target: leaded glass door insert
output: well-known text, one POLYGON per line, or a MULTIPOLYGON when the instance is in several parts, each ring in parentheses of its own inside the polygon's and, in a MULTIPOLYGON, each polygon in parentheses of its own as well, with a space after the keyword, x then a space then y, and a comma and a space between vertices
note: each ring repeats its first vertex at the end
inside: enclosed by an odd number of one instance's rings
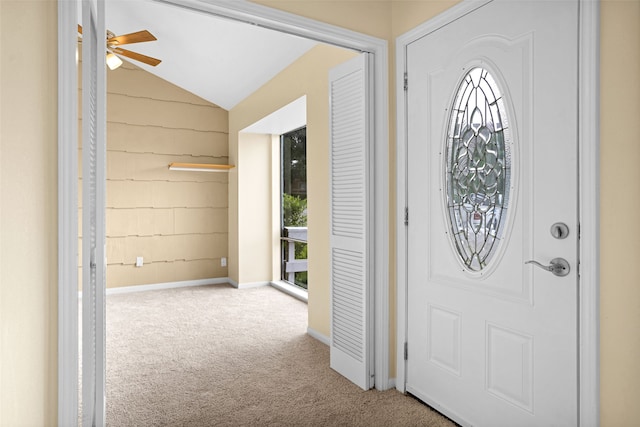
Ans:
POLYGON ((503 94, 491 73, 485 68, 476 67, 467 72, 457 89, 448 123, 446 144, 445 175, 446 189, 445 198, 452 241, 461 261, 466 268, 472 271, 480 271, 486 268, 498 249, 505 235, 505 227, 509 205, 511 181, 511 164, 512 142, 503 94))

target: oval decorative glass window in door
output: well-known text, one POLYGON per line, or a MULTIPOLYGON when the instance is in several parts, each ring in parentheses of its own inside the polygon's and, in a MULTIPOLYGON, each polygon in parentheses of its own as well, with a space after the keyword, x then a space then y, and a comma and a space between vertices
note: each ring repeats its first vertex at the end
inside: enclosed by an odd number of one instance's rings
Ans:
POLYGON ((503 95, 489 71, 478 67, 468 71, 457 90, 448 124, 445 161, 446 203, 452 240, 464 266, 471 271, 481 271, 487 267, 497 250, 504 235, 509 201, 511 174, 511 144, 509 127, 503 95))

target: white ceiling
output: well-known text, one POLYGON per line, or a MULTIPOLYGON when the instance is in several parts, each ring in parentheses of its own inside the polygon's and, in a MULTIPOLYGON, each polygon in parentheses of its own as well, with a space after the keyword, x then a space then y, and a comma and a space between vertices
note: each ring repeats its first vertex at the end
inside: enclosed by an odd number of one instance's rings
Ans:
POLYGON ((146 29, 156 36, 157 41, 126 45, 121 47, 160 59, 162 63, 154 68, 135 61, 130 62, 152 73, 227 110, 232 108, 263 85, 314 46, 317 42, 247 24, 224 19, 182 8, 146 0, 107 0, 106 5, 106 27, 114 33, 120 35, 146 29))

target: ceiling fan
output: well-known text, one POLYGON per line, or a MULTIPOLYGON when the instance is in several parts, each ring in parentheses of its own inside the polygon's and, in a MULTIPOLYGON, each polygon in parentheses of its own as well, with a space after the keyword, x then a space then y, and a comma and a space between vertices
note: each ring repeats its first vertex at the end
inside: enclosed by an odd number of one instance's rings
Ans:
MULTIPOLYGON (((122 45, 158 40, 149 31, 145 30, 117 36, 112 32, 107 29, 106 40, 107 56, 106 60, 107 64, 112 71, 117 68, 123 63, 117 55, 121 55, 128 58, 153 66, 157 66, 162 60, 118 47, 122 45)), ((78 32, 82 35, 82 26, 78 24, 78 32)))

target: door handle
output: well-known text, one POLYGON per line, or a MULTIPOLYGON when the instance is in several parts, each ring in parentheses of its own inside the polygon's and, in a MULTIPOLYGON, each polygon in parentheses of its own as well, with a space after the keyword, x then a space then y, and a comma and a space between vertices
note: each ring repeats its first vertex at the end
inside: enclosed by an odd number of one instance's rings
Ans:
POLYGON ((537 266, 547 271, 552 272, 555 276, 563 277, 569 274, 570 270, 570 266, 567 260, 563 258, 555 258, 550 261, 550 265, 546 266, 542 264, 537 261, 533 260, 526 261, 525 264, 532 264, 537 266))

